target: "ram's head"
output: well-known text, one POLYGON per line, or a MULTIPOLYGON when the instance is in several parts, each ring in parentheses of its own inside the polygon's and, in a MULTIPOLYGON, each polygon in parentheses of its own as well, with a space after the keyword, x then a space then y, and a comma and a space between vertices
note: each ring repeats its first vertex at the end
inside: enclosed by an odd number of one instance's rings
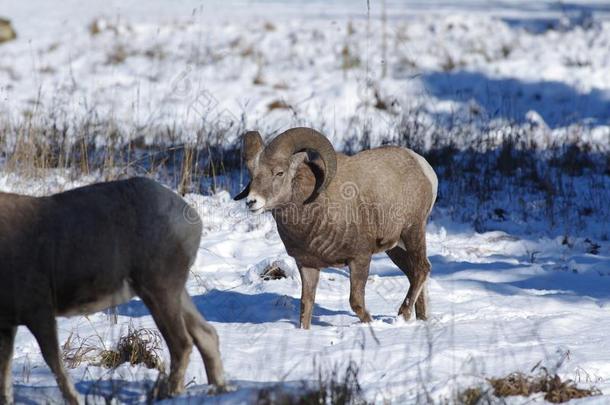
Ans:
POLYGON ((305 203, 310 203, 327 188, 335 174, 337 165, 335 149, 325 136, 310 128, 293 128, 279 135, 265 147, 261 135, 256 131, 247 132, 244 136, 244 156, 251 180, 244 190, 236 196, 235 200, 246 198, 246 204, 252 213, 258 213, 274 209, 291 201, 293 194, 293 181, 299 165, 307 160, 307 151, 318 153, 323 165, 323 173, 316 177, 316 185, 312 194, 306 199, 305 203))

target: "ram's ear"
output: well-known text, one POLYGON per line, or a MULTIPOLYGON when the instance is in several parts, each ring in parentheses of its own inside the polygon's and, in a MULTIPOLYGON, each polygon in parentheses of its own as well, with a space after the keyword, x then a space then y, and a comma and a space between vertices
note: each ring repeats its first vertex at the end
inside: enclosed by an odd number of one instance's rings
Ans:
POLYGON ((236 201, 237 201, 247 197, 250 191, 250 183, 251 185, 250 181, 243 190, 237 195, 232 199, 236 201))
POLYGON ((258 158, 264 147, 263 139, 258 131, 248 131, 243 137, 243 152, 246 164, 250 170, 254 169, 258 163, 258 158))

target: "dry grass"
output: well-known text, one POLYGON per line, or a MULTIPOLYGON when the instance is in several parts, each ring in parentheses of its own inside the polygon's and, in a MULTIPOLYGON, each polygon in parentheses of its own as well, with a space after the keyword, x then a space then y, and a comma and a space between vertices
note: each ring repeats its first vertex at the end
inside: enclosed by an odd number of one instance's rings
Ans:
POLYGON ((0 17, 0 43, 8 41, 15 39, 17 35, 12 25, 10 20, 0 17))
POLYGON ((263 26, 264 30, 270 32, 276 31, 277 27, 271 22, 270 21, 266 21, 263 26))
POLYGON ((186 144, 181 140, 185 137, 181 131, 173 127, 156 127, 151 122, 151 127, 119 129, 119 125, 112 120, 100 120, 93 115, 79 122, 58 122, 49 117, 41 117, 34 112, 19 121, 0 120, 0 170, 26 180, 43 179, 54 173, 60 174, 68 180, 75 181, 85 176, 102 181, 110 181, 125 177, 140 176, 152 177, 184 194, 188 192, 204 193, 229 188, 231 179, 230 174, 240 163, 240 154, 236 147, 225 142, 223 132, 213 128, 202 128, 196 132, 196 138, 186 144), (146 139, 140 134, 147 134, 146 139))
POLYGON ((589 389, 582 389, 577 387, 574 382, 570 380, 562 381, 559 376, 550 374, 544 369, 538 376, 529 376, 522 373, 513 373, 501 378, 496 378, 488 379, 494 390, 494 395, 499 397, 516 396, 523 396, 527 397, 533 394, 540 393, 544 393, 544 399, 552 403, 560 403, 575 399, 599 395, 602 393, 595 388, 589 389))
POLYGON ((267 105, 267 107, 269 111, 277 109, 289 109, 291 108, 289 104, 282 100, 274 100, 267 105))
POLYGON ((71 333, 66 341, 62 346, 63 360, 67 368, 76 368, 83 364, 108 368, 115 368, 128 361, 131 365, 142 364, 149 368, 154 368, 164 373, 165 366, 160 356, 162 348, 162 339, 159 333, 155 330, 143 328, 137 329, 130 326, 126 335, 120 337, 115 347, 111 349, 106 347, 101 336, 97 335, 82 338, 76 334, 71 333))
POLYGON ((341 67, 343 71, 355 68, 361 65, 361 59, 356 55, 354 55, 347 44, 345 44, 341 51, 341 67))
POLYGON ((128 361, 131 365, 143 364, 148 368, 155 368, 164 373, 165 367, 159 354, 162 346, 162 339, 159 333, 155 330, 143 328, 137 329, 129 327, 128 334, 120 338, 115 349, 103 350, 99 353, 100 365, 107 368, 115 368, 128 361))
POLYGON ((130 55, 130 53, 125 46, 121 44, 116 44, 112 50, 108 53, 106 63, 108 65, 115 65, 122 64, 130 55))
POLYGON ((286 272, 277 265, 277 263, 272 263, 264 269, 261 274, 261 278, 265 281, 282 279, 287 278, 286 272))
POLYGON ((475 388, 468 388, 459 393, 458 394, 456 402, 461 405, 475 405, 480 404, 485 396, 485 392, 481 388, 477 387, 475 388))
POLYGON ((84 339, 82 339, 77 335, 72 332, 66 341, 62 346, 63 360, 67 368, 76 368, 83 364, 95 364, 97 363, 100 351, 99 347, 95 345, 92 341, 95 336, 84 339))

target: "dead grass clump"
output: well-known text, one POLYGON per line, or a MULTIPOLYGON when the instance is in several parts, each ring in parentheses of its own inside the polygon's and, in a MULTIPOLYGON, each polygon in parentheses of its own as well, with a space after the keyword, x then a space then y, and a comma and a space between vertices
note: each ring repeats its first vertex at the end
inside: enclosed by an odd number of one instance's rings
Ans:
POLYGON ((468 388, 458 393, 457 399, 457 403, 461 405, 475 405, 480 403, 484 396, 484 393, 481 388, 477 387, 475 388, 468 388))
POLYGON ((277 28, 276 27, 274 24, 268 21, 266 21, 263 26, 264 30, 270 32, 276 31, 277 28))
POLYGON ((88 30, 91 36, 95 36, 107 31, 111 32, 117 35, 128 33, 132 31, 131 27, 128 25, 120 23, 119 21, 113 22, 110 21, 105 18, 96 18, 92 20, 88 26, 88 30))
POLYGON ((17 35, 14 29, 13 28, 10 20, 0 17, 0 43, 16 39, 17 35))
POLYGON ((285 102, 286 101, 280 100, 274 100, 267 105, 268 110, 283 109, 290 109, 290 105, 285 102))
POLYGON ((356 55, 354 55, 347 44, 345 44, 341 51, 342 63, 341 67, 343 70, 347 70, 355 68, 360 66, 361 62, 360 58, 356 55))
POLYGON ((164 365, 159 354, 161 349, 162 341, 160 334, 155 330, 143 328, 141 329, 129 328, 127 335, 120 338, 115 349, 101 351, 99 356, 100 360, 100 365, 107 368, 115 368, 128 361, 131 365, 142 364, 149 368, 155 368, 162 372, 164 371, 164 365))
POLYGON ((66 341, 62 346, 63 360, 67 368, 76 368, 83 364, 111 368, 115 368, 128 361, 131 365, 142 364, 149 368, 154 368, 164 373, 164 364, 159 354, 162 346, 162 340, 160 334, 155 330, 143 328, 137 329, 129 327, 127 335, 121 337, 114 349, 107 349, 100 335, 93 335, 83 339, 77 334, 71 333, 66 341))
POLYGON ((562 381, 558 375, 551 375, 545 370, 537 376, 529 376, 522 373, 514 373, 502 378, 494 378, 488 379, 494 390, 494 395, 499 397, 516 396, 523 396, 527 397, 533 394, 542 392, 545 393, 544 399, 553 403, 559 403, 566 402, 572 399, 583 398, 602 394, 596 388, 588 389, 582 389, 577 387, 572 380, 562 381))
POLYGON ((253 80, 253 84, 256 85, 265 85, 266 83, 261 73, 262 72, 258 72, 254 78, 253 80))
POLYGON ((98 347, 91 343, 91 339, 83 339, 71 332, 67 340, 62 346, 63 360, 67 368, 77 368, 83 363, 92 364, 90 363, 95 363, 99 349, 98 347))
POLYGON ((89 25, 88 27, 90 35, 94 36, 99 34, 104 30, 106 25, 104 20, 99 19, 94 19, 89 25))
POLYGON ((261 274, 261 278, 265 281, 282 279, 287 278, 286 272, 282 269, 275 263, 272 263, 264 269, 264 270, 261 274))
POLYGON ((117 44, 108 54, 106 64, 109 65, 116 65, 121 64, 128 58, 129 54, 125 47, 121 44, 117 44))
POLYGON ((251 56, 255 55, 255 51, 253 47, 252 46, 248 46, 241 49, 240 53, 239 53, 241 57, 245 58, 251 56))

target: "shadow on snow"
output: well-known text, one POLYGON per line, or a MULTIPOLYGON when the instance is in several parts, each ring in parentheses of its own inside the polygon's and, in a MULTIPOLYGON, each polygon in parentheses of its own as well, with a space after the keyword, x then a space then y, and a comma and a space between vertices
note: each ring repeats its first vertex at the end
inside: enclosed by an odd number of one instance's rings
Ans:
MULTIPOLYGON (((529 82, 511 78, 491 78, 479 72, 455 71, 451 72, 429 72, 421 76, 428 93, 436 98, 461 102, 475 101, 479 106, 484 108, 487 118, 502 118, 519 123, 525 122, 527 112, 533 110, 539 113, 549 127, 554 128, 582 122, 595 125, 602 125, 610 123, 610 93, 596 89, 584 94, 563 82, 553 81, 541 81, 529 82)), ((451 121, 453 113, 440 113, 439 120, 451 121)))
MULTIPOLYGON (((523 262, 516 264, 508 263, 502 260, 480 263, 475 263, 464 261, 451 262, 440 256, 432 256, 431 260, 433 267, 433 274, 446 281, 474 284, 496 294, 506 295, 523 294, 523 290, 531 290, 533 295, 565 300, 570 302, 574 302, 589 298, 605 301, 610 299, 610 278, 601 276, 595 272, 578 273, 557 265, 547 265, 543 264, 539 267, 523 262), (516 273, 509 273, 518 269, 524 269, 527 271, 516 273)), ((605 260, 603 257, 598 257, 599 263, 603 264, 605 260)))
MULTIPOLYGON (((223 323, 243 323, 258 324, 282 321, 297 322, 300 309, 300 299, 268 292, 253 294, 245 294, 234 291, 212 290, 207 293, 191 297, 195 304, 208 321, 223 323)), ((137 317, 146 316, 150 314, 143 302, 138 300, 133 300, 117 307, 117 313, 124 316, 137 317)), ((316 304, 314 306, 312 324, 325 326, 329 324, 316 320, 317 316, 348 315, 353 316, 350 312, 338 310, 331 310, 316 304)))

